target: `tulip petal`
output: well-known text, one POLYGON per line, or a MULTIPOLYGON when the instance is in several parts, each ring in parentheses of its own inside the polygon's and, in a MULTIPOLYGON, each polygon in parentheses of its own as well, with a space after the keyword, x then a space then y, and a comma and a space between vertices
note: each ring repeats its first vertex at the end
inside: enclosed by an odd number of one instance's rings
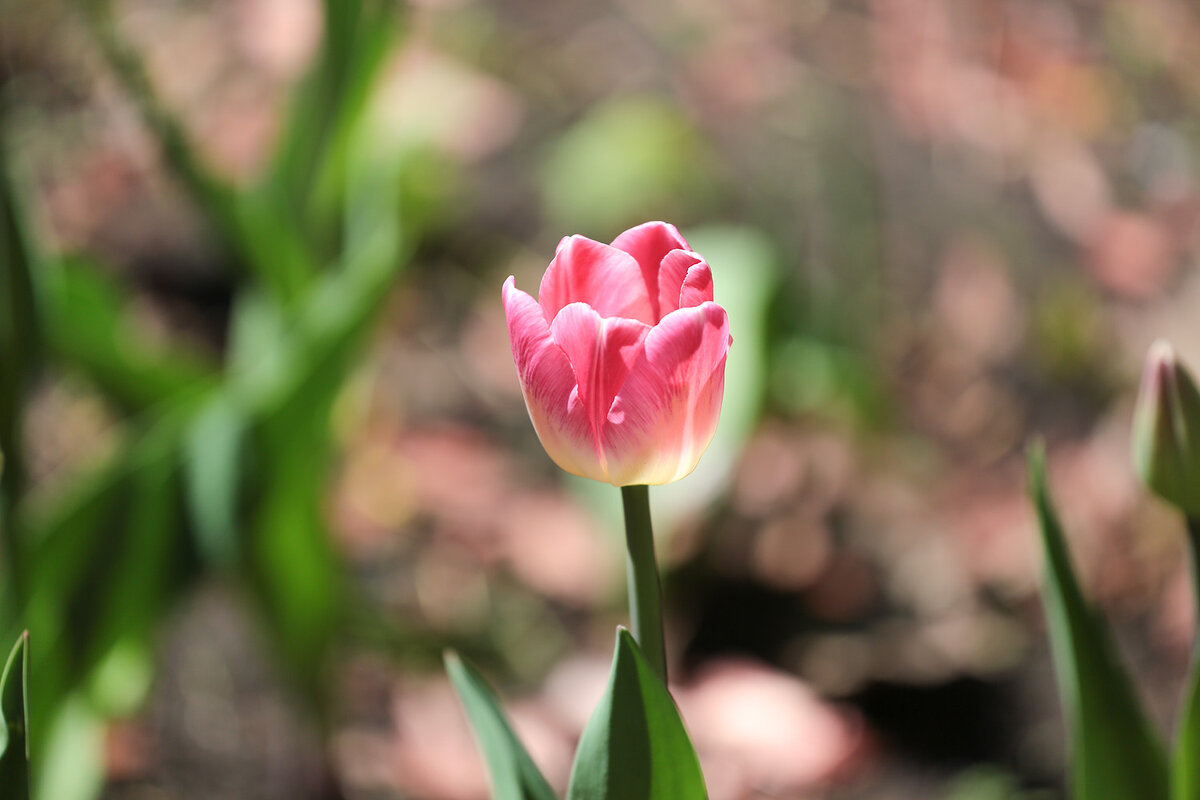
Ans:
POLYGON ((510 276, 503 286, 502 296, 513 355, 529 415, 543 447, 559 466, 570 473, 603 481, 608 480, 601 466, 602 451, 597 446, 594 428, 577 396, 575 375, 567 355, 554 341, 540 305, 527 293, 516 288, 514 278, 510 276))
POLYGON ((701 260, 700 262, 690 267, 680 289, 678 304, 678 308, 686 308, 698 306, 705 302, 711 302, 714 298, 713 280, 711 269, 708 264, 701 260))
POLYGON ((725 363, 731 342, 726 311, 711 301, 698 306, 680 309, 669 314, 646 335, 643 358, 634 365, 612 404, 602 436, 609 482, 618 485, 670 483, 692 472, 715 432, 723 394, 725 363))
POLYGON ((687 250, 673 250, 663 258, 659 272, 657 293, 658 301, 657 311, 659 319, 680 307, 680 294, 690 269, 703 262, 703 258, 697 254, 687 250))
POLYGON ((642 358, 643 343, 652 328, 638 321, 617 317, 604 318, 584 303, 571 303, 561 310, 550 327, 551 336, 566 355, 574 372, 578 401, 591 425, 595 447, 601 463, 601 469, 605 469, 606 456, 601 445, 601 435, 616 393, 625 383, 631 367, 642 358))
POLYGON ((653 316, 652 303, 641 270, 633 257, 620 249, 580 236, 570 236, 561 241, 555 256, 543 277, 539 290, 539 299, 547 324, 551 322, 566 305, 573 302, 585 302, 603 317, 624 317, 652 324, 657 320, 653 316))
MULTIPOLYGON (((652 221, 631 228, 617 236, 611 245, 630 254, 637 260, 651 302, 653 315, 652 324, 678 307, 673 296, 669 308, 662 308, 661 301, 662 293, 660 287, 662 282, 660 274, 664 259, 674 250, 690 251, 690 247, 674 225, 664 222, 652 221)), ((681 284, 677 282, 673 285, 677 287, 681 284)))

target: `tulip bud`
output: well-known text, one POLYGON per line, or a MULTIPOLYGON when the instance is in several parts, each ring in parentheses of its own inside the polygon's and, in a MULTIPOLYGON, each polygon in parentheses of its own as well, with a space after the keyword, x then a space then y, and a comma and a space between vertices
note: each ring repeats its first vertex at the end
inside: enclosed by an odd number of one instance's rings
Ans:
POLYGON ((1150 489, 1191 517, 1200 517, 1200 394, 1190 374, 1177 360, 1171 345, 1162 339, 1153 344, 1148 353, 1134 415, 1132 445, 1132 453, 1136 471, 1150 489))

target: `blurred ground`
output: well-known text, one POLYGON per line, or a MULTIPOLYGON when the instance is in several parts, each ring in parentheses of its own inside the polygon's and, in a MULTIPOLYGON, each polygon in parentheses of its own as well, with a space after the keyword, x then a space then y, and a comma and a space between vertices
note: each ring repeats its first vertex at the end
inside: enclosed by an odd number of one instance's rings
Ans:
MULTIPOLYGON (((723 435, 699 472, 656 503, 678 701, 698 744, 714 800, 773 798, 997 800, 1059 790, 1065 753, 1038 596, 1036 537, 1024 489, 1023 445, 1034 434, 1048 439, 1052 480, 1085 584, 1105 609, 1165 731, 1193 636, 1180 522, 1141 491, 1128 464, 1128 422, 1140 359, 1152 338, 1169 336, 1192 366, 1200 366, 1197 271, 1200 14, 1182 0, 1067 2, 980 0, 562 2, 425 0, 411 4, 371 102, 372 141, 418 154, 404 188, 416 249, 361 363, 335 405, 336 467, 322 504, 359 598, 396 626, 363 634, 337 661, 335 719, 311 722, 289 695, 233 585, 210 579, 173 611, 157 645, 158 673, 145 708, 109 726, 106 799, 338 797, 466 800, 485 797, 486 778, 436 656, 444 643, 463 648, 502 688, 523 735, 553 784, 564 787, 574 743, 606 673, 613 626, 624 619, 617 497, 563 478, 543 454, 529 425, 510 360, 498 290, 507 274, 530 288, 565 233, 605 240, 648 217, 674 221, 709 258, 736 327, 723 435)), ((4 0, 0 51, 7 141, 39 241, 57 252, 83 251, 133 292, 124 320, 144 341, 177 341, 213 360, 223 356, 233 288, 226 266, 72 3, 4 0)), ((311 0, 122 0, 112 14, 145 61, 151 83, 213 170, 238 184, 262 169, 292 88, 311 58, 322 18, 311 0)), ((42 378, 26 429, 37 493, 50 498, 118 445, 125 420, 84 377, 60 370, 42 378)))

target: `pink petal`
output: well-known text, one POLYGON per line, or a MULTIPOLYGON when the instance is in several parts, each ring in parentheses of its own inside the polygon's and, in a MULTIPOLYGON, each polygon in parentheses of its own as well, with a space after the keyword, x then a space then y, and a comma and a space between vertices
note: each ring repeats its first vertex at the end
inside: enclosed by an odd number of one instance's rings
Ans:
POLYGON ((623 317, 653 324, 652 306, 640 268, 634 258, 620 249, 579 236, 563 239, 540 284, 539 298, 547 323, 553 320, 562 308, 573 302, 583 302, 595 309, 602 317, 623 317))
POLYGON ((662 260, 658 276, 657 296, 658 300, 657 312, 659 320, 667 314, 679 308, 680 291, 690 268, 703 261, 702 257, 690 251, 677 249, 669 252, 662 260))
POLYGON ((726 311, 715 303, 705 302, 696 307, 680 309, 669 314, 645 336, 644 357, 632 367, 612 406, 602 435, 610 483, 617 485, 669 483, 692 472, 715 432, 723 394, 725 362, 731 342, 726 311))
POLYGON ((671 312, 680 308, 692 307, 713 299, 713 281, 710 267, 698 253, 682 250, 673 250, 663 260, 659 276, 658 294, 659 302, 658 313, 664 317, 671 312))
POLYGON ((709 265, 701 260, 700 263, 694 265, 688 269, 687 275, 681 287, 679 298, 679 308, 685 308, 697 306, 705 302, 710 302, 714 300, 713 278, 709 265))
POLYGON ((502 296, 513 355, 529 415, 540 440, 550 457, 562 468, 571 473, 603 481, 608 480, 600 465, 601 452, 597 446, 594 427, 577 399, 575 375, 566 353, 554 342, 540 305, 528 294, 516 288, 514 278, 510 276, 503 286, 502 296))
POLYGON ((604 318, 585 303, 572 303, 561 310, 550 327, 551 336, 566 355, 573 369, 577 388, 577 401, 591 425, 597 454, 604 470, 605 455, 600 443, 601 434, 616 392, 625 382, 631 368, 642 357, 643 343, 651 328, 644 323, 619 317, 604 318))
POLYGON ((652 221, 633 227, 614 238, 612 246, 631 254, 639 265, 648 294, 651 300, 654 323, 678 306, 672 301, 670 310, 659 306, 661 295, 659 274, 665 257, 673 250, 690 250, 690 246, 674 226, 666 222, 652 221))

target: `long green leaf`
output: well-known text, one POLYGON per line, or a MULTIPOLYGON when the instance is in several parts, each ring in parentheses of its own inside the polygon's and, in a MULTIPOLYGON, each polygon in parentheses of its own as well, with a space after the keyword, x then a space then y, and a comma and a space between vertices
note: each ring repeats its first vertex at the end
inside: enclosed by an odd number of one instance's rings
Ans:
POLYGON ((707 795, 698 760, 673 700, 627 630, 619 627, 609 685, 605 694, 582 734, 572 770, 567 798, 571 800, 703 800, 707 795))
MULTIPOLYGON (((179 455, 182 432, 179 416, 169 414, 136 435, 126 449, 88 476, 50 508, 23 506, 19 532, 27 545, 29 599, 23 613, 35 641, 40 642, 33 662, 39 679, 33 686, 33 706, 47 719, 53 719, 71 694, 89 684, 98 668, 119 644, 146 643, 159 622, 189 583, 195 567, 186 548, 179 455)), ((48 730, 40 727, 34 734, 37 747, 48 730)))
MULTIPOLYGON (((1194 644, 1189 675, 1180 714, 1172 766, 1172 800, 1200 800, 1200 632, 1194 644)), ((1189 516, 1187 523, 1189 537, 1188 548, 1191 564, 1191 576, 1196 606, 1200 610, 1200 520, 1189 516)))
MULTIPOLYGON (((10 519, 16 504, 24 491, 26 475, 22 429, 25 402, 39 364, 41 352, 41 322, 36 302, 35 275, 37 256, 30 240, 19 201, 8 171, 7 150, 0 141, 0 450, 3 454, 3 472, 0 481, 0 550, 3 554, 4 594, 0 599, 0 614, 9 616, 23 597, 23 566, 10 519)), ((13 624, 11 617, 0 622, 13 624)))
POLYGON ((402 264, 400 232, 393 228, 382 228, 346 256, 344 267, 321 275, 285 330, 281 315, 271 313, 274 306, 246 300, 235 326, 230 390, 254 420, 248 434, 257 454, 256 470, 258 501, 251 514, 246 565, 252 585, 296 679, 317 698, 329 686, 322 671, 343 607, 344 574, 325 527, 322 499, 329 468, 331 408, 386 297, 388 288, 402 264))
POLYGON ((463 705, 491 775, 493 800, 555 800, 555 795, 512 729, 496 697, 482 676, 455 653, 447 652, 444 658, 447 672, 463 705))
POLYGON ((1193 661, 1176 741, 1172 769, 1172 800, 1200 800, 1200 657, 1195 657, 1193 661))
POLYGON ((0 795, 6 800, 18 800, 29 796, 29 747, 26 732, 28 728, 28 707, 26 686, 28 678, 28 633, 23 633, 18 639, 9 657, 0 681, 0 795))
POLYGON ((1168 771, 1164 750, 1145 715, 1132 683, 1120 662, 1105 625, 1085 599, 1075 577, 1064 536, 1047 489, 1044 454, 1039 445, 1030 449, 1029 462, 1031 494, 1038 518, 1045 559, 1044 601, 1060 691, 1072 738, 1072 770, 1073 796, 1078 800, 1165 800, 1168 796, 1168 771))
POLYGON ((105 276, 96 266, 73 259, 63 259, 44 283, 47 314, 47 338, 58 356, 90 377, 112 399, 131 412, 144 410, 151 406, 185 396, 199 397, 216 386, 217 376, 214 366, 194 353, 169 344, 151 345, 130 325, 121 288, 105 276))
POLYGON ((339 206, 343 199, 348 145, 365 106, 367 97, 396 33, 401 4, 390 0, 323 0, 324 32, 321 49, 311 71, 294 95, 287 124, 270 173, 253 195, 271 206, 313 253, 327 253, 338 238, 339 206))

